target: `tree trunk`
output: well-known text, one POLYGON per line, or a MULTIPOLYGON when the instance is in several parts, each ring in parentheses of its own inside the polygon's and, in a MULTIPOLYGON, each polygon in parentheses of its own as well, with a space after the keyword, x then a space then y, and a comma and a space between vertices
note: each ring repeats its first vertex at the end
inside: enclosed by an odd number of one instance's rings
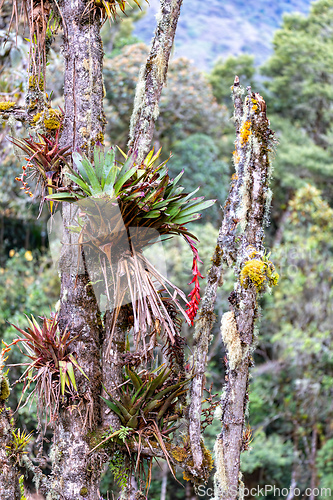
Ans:
MULTIPOLYGON (((77 276, 77 255, 79 251, 76 238, 66 227, 72 223, 76 212, 76 206, 63 204, 63 249, 60 261, 61 276, 61 296, 60 325, 63 330, 67 326, 73 337, 79 336, 71 345, 79 364, 89 378, 89 382, 77 372, 79 398, 72 402, 68 401, 66 407, 62 409, 55 427, 53 442, 53 450, 52 489, 64 500, 80 499, 95 500, 99 498, 99 486, 102 467, 97 454, 89 455, 90 448, 87 436, 88 432, 94 430, 100 422, 101 373, 100 358, 102 327, 98 305, 83 260, 90 257, 81 253, 82 263, 77 276)), ((74 152, 79 147, 89 155, 96 141, 103 141, 104 116, 103 109, 103 86, 102 73, 103 51, 100 33, 101 22, 98 15, 94 15, 87 0, 64 0, 59 4, 62 15, 64 34, 64 46, 65 70, 64 81, 65 115, 64 125, 61 141, 62 145, 70 145, 74 152)))
POLYGON ((197 500, 198 497, 197 496, 195 493, 193 485, 189 482, 187 482, 186 485, 185 496, 185 500, 197 500))
MULTIPOLYGON (((201 445, 202 436, 201 435, 201 404, 204 386, 208 350, 211 339, 211 333, 215 318, 214 309, 216 300, 217 288, 223 284, 223 265, 230 266, 236 261, 236 245, 235 241, 237 226, 237 211, 239 199, 239 191, 242 184, 243 172, 242 163, 238 167, 238 174, 236 178, 233 178, 228 196, 224 208, 224 214, 215 250, 212 259, 212 265, 209 271, 208 276, 207 284, 202 302, 198 319, 196 323, 194 337, 195 348, 194 353, 194 368, 195 376, 191 385, 191 391, 189 411, 189 430, 192 454, 195 467, 200 470, 203 459, 203 455, 201 445)), ((241 99, 237 94, 234 96, 235 104, 236 133, 239 133, 239 122, 242 115, 241 99)))
MULTIPOLYGON (((120 310, 116 325, 111 340, 111 329, 112 325, 111 314, 109 311, 106 313, 105 328, 106 333, 102 349, 102 362, 103 384, 106 389, 113 397, 117 397, 117 393, 116 389, 123 381, 122 369, 123 365, 121 356, 125 349, 125 334, 127 326, 127 319, 126 308, 122 307, 120 310)), ((113 412, 104 404, 102 406, 102 414, 103 426, 107 427, 111 426, 114 431, 120 428, 120 421, 117 415, 113 412)), ((105 393, 102 396, 107 397, 105 393)))
MULTIPOLYGON (((271 172, 269 153, 273 148, 272 132, 269 128, 269 123, 266 117, 266 104, 260 95, 252 93, 250 87, 243 103, 239 82, 236 76, 234 87, 235 118, 237 135, 235 153, 235 161, 236 173, 233 177, 237 185, 235 196, 236 215, 230 227, 232 233, 239 222, 242 233, 240 234, 235 270, 238 280, 234 291, 229 298, 233 309, 222 317, 221 331, 223 340, 227 348, 228 368, 224 393, 222 400, 222 431, 215 444, 216 465, 215 486, 215 498, 233 500, 238 497, 240 482, 240 454, 247 446, 247 438, 244 428, 245 417, 248 401, 248 390, 249 368, 252 363, 252 357, 255 320, 258 315, 257 297, 263 290, 260 285, 265 279, 265 269, 272 264, 265 259, 265 250, 263 245, 264 233, 264 226, 268 219, 271 195, 269 188, 271 172), (252 281, 246 280, 242 274, 245 264, 250 261, 257 269, 256 280, 252 281)), ((235 238, 230 238, 230 230, 226 230, 222 248, 225 257, 231 246, 234 247, 235 238)))
POLYGON ((10 421, 11 417, 11 412, 9 408, 6 408, 6 399, 9 394, 9 389, 6 381, 0 373, 0 500, 20 500, 21 496, 18 480, 18 470, 7 452, 8 452, 7 446, 9 446, 12 439, 12 426, 10 421))
POLYGON ((167 486, 167 481, 169 469, 168 465, 165 461, 162 465, 162 476, 161 489, 160 500, 166 500, 167 486))
POLYGON ((196 323, 194 338, 194 371, 195 375, 191 384, 190 393, 190 402, 188 415, 189 419, 189 433, 191 446, 191 450, 195 468, 200 471, 203 460, 203 454, 201 444, 202 439, 201 432, 201 420, 202 398, 205 381, 205 376, 207 361, 207 355, 211 337, 211 331, 215 320, 214 309, 216 298, 217 290, 222 274, 221 261, 222 252, 218 241, 213 257, 213 263, 208 275, 208 280, 198 319, 196 323))

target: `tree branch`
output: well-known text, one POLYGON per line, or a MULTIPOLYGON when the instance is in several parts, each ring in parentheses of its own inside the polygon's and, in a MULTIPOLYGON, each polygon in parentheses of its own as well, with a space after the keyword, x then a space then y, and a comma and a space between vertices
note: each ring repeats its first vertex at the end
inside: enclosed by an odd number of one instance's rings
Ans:
MULTIPOLYGON (((253 342, 255 321, 258 315, 257 299, 261 290, 254 282, 245 282, 241 278, 241 272, 246 262, 256 259, 258 263, 263 262, 264 252, 264 226, 268 219, 271 197, 269 186, 271 171, 269 156, 273 145, 273 135, 266 117, 266 105, 260 94, 253 94, 250 87, 244 101, 241 98, 241 89, 234 85, 234 96, 236 125, 240 126, 237 135, 235 152, 236 156, 235 162, 238 166, 237 176, 240 172, 242 178, 235 201, 237 219, 240 223, 242 232, 238 249, 235 270, 238 280, 231 298, 232 311, 223 315, 221 327, 222 336, 228 352, 228 367, 225 390, 222 402, 222 431, 216 442, 215 449, 216 458, 215 493, 217 498, 234 500, 238 497, 240 460, 240 454, 246 447, 246 439, 243 435, 245 417, 248 401, 248 390, 249 368, 252 363, 253 342)), ((259 274, 259 279, 264 276, 259 274)))
POLYGON ((13 438, 12 434, 11 409, 6 407, 6 401, 9 395, 9 387, 7 379, 3 375, 1 369, 2 357, 0 352, 0 500, 18 500, 21 498, 18 479, 18 469, 8 453, 10 444, 13 438))
POLYGON ((153 137, 155 122, 159 113, 159 102, 163 86, 166 80, 170 55, 173 44, 182 2, 182 0, 161 0, 157 26, 148 58, 145 65, 141 69, 137 86, 136 91, 130 129, 128 146, 131 151, 136 151, 138 155, 138 161, 141 161, 148 152, 153 137))
MULTIPOLYGON (((189 431, 194 464, 200 470, 203 459, 202 449, 200 443, 202 439, 201 434, 201 404, 204 385, 208 350, 211 339, 211 332, 215 320, 214 309, 216 301, 217 287, 223 284, 223 264, 232 265, 236 260, 236 246, 237 212, 239 200, 239 193, 243 177, 245 154, 242 155, 243 161, 235 162, 236 172, 232 178, 228 196, 224 208, 224 214, 215 250, 212 259, 212 265, 208 275, 207 284, 202 302, 198 320, 196 324, 194 336, 195 349, 194 354, 194 370, 196 374, 191 384, 189 414, 189 431)), ((235 117, 236 135, 239 135, 242 112, 240 105, 242 101, 238 77, 236 77, 234 84, 235 117)), ((238 140, 239 149, 241 153, 245 148, 238 140)))

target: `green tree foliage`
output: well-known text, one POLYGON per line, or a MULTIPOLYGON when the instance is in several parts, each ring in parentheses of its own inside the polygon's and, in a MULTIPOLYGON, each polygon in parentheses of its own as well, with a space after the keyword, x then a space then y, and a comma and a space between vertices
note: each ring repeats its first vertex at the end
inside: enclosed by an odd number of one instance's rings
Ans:
MULTIPOLYGON (((320 488, 332 488, 333 480, 333 439, 328 439, 318 453, 316 464, 318 469, 320 481, 320 488)), ((325 495, 321 495, 321 499, 325 499, 325 495)))
POLYGON ((311 183, 323 190, 324 196, 328 199, 333 199, 333 194, 331 184, 333 173, 333 166, 332 157, 330 151, 317 145, 301 126, 292 123, 290 119, 282 117, 276 114, 271 118, 272 129, 277 131, 276 134, 278 142, 278 150, 274 160, 273 192, 274 196, 272 214, 275 224, 279 224, 278 221, 281 215, 281 209, 285 210, 287 205, 295 190, 304 186, 308 183, 311 183))
MULTIPOLYGON (((332 243, 333 211, 316 188, 308 184, 298 190, 289 205, 289 218, 284 229, 282 243, 273 250, 280 275, 280 284, 263 303, 263 320, 261 328, 262 335, 257 353, 258 364, 254 372, 254 381, 250 398, 250 412, 252 425, 258 430, 262 427, 266 436, 265 453, 261 461, 256 456, 262 454, 263 445, 257 444, 258 440, 256 433, 253 443, 253 451, 244 456, 245 471, 254 471, 252 464, 258 460, 258 469, 264 469, 266 475, 269 468, 264 462, 269 455, 270 441, 277 440, 282 443, 292 442, 294 457, 289 463, 296 474, 298 488, 305 488, 310 484, 311 470, 311 442, 314 431, 317 436, 315 443, 317 447, 332 439, 332 409, 329 403, 333 396, 333 359, 331 350, 332 334, 332 299, 333 247, 332 243)), ((282 474, 276 485, 282 488, 290 485, 291 468, 288 475, 282 474)), ((316 477, 324 472, 323 452, 319 453, 317 461, 316 477)), ((274 476, 266 477, 266 484, 274 484, 274 476)), ((288 462, 276 466, 283 469, 288 462)), ((289 459, 291 444, 287 446, 289 459)), ((277 450, 276 461, 281 452, 277 450)))
POLYGON ((58 298, 60 287, 60 283, 56 269, 53 267, 52 262, 46 255, 41 256, 39 252, 32 252, 24 249, 17 251, 11 248, 10 255, 3 267, 0 267, 0 299, 2 306, 0 312, 0 333, 7 342, 13 339, 11 335, 16 335, 15 331, 11 328, 7 322, 16 322, 24 318, 24 314, 31 315, 48 315, 50 306, 54 306, 58 298))
POLYGON ((308 17, 297 14, 285 15, 282 29, 277 31, 274 37, 274 53, 262 69, 263 73, 271 79, 266 83, 271 94, 270 105, 283 116, 299 122, 319 146, 328 146, 329 142, 326 136, 330 132, 333 115, 333 21, 333 0, 320 0, 313 3, 308 17))
MULTIPOLYGON (((289 441, 285 441, 283 437, 279 436, 278 434, 266 435, 261 427, 255 433, 253 439, 251 452, 243 454, 242 461, 242 469, 246 477, 258 470, 262 471, 259 481, 253 482, 253 486, 256 485, 263 486, 269 484, 273 484, 280 488, 289 482, 290 476, 290 468, 293 462, 293 454, 292 443, 289 441)), ((274 495, 269 495, 265 498, 274 498, 274 495)), ((246 483, 249 486, 248 480, 246 483)))
POLYGON ((147 10, 145 5, 141 5, 141 10, 133 0, 128 0, 128 3, 131 8, 127 10, 126 17, 117 17, 113 20, 112 25, 108 22, 105 23, 101 31, 101 34, 103 42, 103 47, 107 57, 118 55, 124 46, 140 42, 139 38, 133 34, 134 24, 144 16, 147 10))
POLYGON ((242 54, 238 56, 230 56, 224 60, 220 58, 218 59, 209 75, 209 81, 213 89, 213 93, 216 98, 218 103, 223 104, 231 111, 232 110, 231 91, 230 87, 232 86, 235 77, 237 74, 241 81, 253 86, 255 73, 256 71, 254 65, 254 56, 247 54, 242 54))
MULTIPOLYGON (((172 61, 169 68, 167 85, 163 90, 160 105, 160 113, 156 124, 155 141, 162 142, 166 150, 177 140, 181 140, 194 133, 206 133, 213 136, 219 136, 224 126, 226 118, 225 108, 218 105, 214 98, 211 88, 202 73, 192 67, 189 60, 181 58, 172 61)), ((105 60, 104 69, 104 75, 107 101, 106 112, 108 118, 107 133, 110 141, 124 147, 128 137, 128 125, 132 111, 135 89, 140 69, 148 54, 148 47, 143 44, 126 45, 118 56, 105 60)))
POLYGON ((229 179, 226 173, 228 169, 227 164, 219 159, 219 153, 217 148, 213 139, 207 135, 198 133, 188 136, 185 140, 175 142, 172 152, 173 156, 168 165, 171 177, 175 177, 180 170, 185 169, 186 175, 183 183, 186 191, 192 192, 197 186, 201 186, 207 198, 213 197, 218 199, 216 204, 203 213, 203 221, 212 221, 218 228, 221 218, 221 208, 226 196, 229 179), (216 179, 220 179, 221 183, 217 190, 216 179))

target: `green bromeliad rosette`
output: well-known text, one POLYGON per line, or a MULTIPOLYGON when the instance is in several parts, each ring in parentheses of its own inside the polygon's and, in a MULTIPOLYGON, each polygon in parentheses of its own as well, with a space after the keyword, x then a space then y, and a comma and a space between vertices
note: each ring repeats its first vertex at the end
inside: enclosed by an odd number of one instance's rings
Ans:
POLYGON ((106 295, 115 312, 113 316, 113 328, 116 322, 120 308, 127 294, 127 303, 132 303, 134 320, 134 333, 137 339, 157 328, 161 327, 172 343, 177 331, 163 299, 168 295, 189 323, 193 322, 200 299, 199 272, 197 264, 200 259, 195 245, 196 237, 188 231, 186 224, 201 218, 200 211, 213 205, 215 200, 204 201, 204 197, 194 197, 199 188, 191 193, 184 193, 184 188, 178 184, 184 172, 172 179, 168 176, 167 160, 158 164, 161 150, 154 154, 152 149, 141 164, 137 164, 135 155, 128 156, 122 152, 124 159, 123 164, 116 160, 116 149, 111 147, 106 153, 100 145, 94 148, 93 162, 79 152, 72 153, 73 163, 76 169, 68 167, 67 177, 73 184, 60 188, 57 193, 46 197, 50 202, 66 202, 75 203, 78 207, 76 218, 68 229, 79 234, 78 241, 81 248, 92 249, 97 252, 106 287, 106 295), (160 274, 143 254, 143 249, 154 243, 159 236, 172 236, 179 235, 185 238, 193 252, 193 277, 194 289, 191 293, 186 313, 182 308, 177 297, 187 301, 184 293, 160 274))

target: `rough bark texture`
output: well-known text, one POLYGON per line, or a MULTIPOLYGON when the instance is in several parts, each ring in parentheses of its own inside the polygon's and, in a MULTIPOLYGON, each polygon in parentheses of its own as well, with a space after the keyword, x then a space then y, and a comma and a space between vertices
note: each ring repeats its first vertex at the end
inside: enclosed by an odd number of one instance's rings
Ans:
POLYGON ((18 469, 14 464, 12 459, 8 456, 6 446, 8 446, 12 438, 11 430, 12 428, 10 421, 11 415, 10 409, 6 407, 6 401, 2 397, 4 392, 1 388, 4 380, 0 373, 0 500, 18 500, 21 498, 18 480, 18 469))
MULTIPOLYGON (((60 324, 62 328, 68 326, 73 336, 79 336, 71 345, 76 354, 78 362, 89 378, 89 382, 77 372, 79 398, 73 402, 68 401, 66 407, 62 409, 55 427, 52 452, 53 456, 52 487, 55 495, 62 499, 85 498, 91 500, 99 499, 99 486, 101 466, 95 454, 89 455, 88 431, 95 429, 100 419, 101 370, 100 355, 102 326, 98 307, 83 260, 77 277, 77 238, 65 228, 73 222, 76 207, 65 204, 63 208, 64 233, 63 238, 64 245, 60 262, 61 276, 61 297, 60 324)), ((100 21, 98 16, 94 16, 88 5, 89 0, 64 0, 59 2, 64 26, 64 42, 63 51, 65 62, 64 92, 65 100, 65 120, 61 139, 62 145, 71 145, 73 152, 79 147, 89 155, 95 142, 103 140, 104 115, 103 110, 103 91, 102 68, 103 52, 100 34, 100 21)))
POLYGON ((160 10, 157 17, 158 22, 149 55, 146 64, 141 69, 139 79, 137 86, 133 112, 131 122, 129 144, 129 150, 137 152, 139 161, 141 161, 149 150, 153 136, 155 122, 159 113, 159 102, 163 86, 166 80, 170 55, 173 44, 182 2, 182 0, 161 0, 160 5, 160 10))
MULTIPOLYGON (((106 329, 106 335, 103 343, 102 354, 103 383, 108 393, 112 394, 115 397, 117 397, 117 392, 116 388, 123 382, 122 369, 123 366, 121 354, 125 351, 125 333, 127 325, 127 319, 126 308, 122 307, 120 311, 114 331, 111 339, 111 331, 112 324, 110 311, 106 313, 106 329), (111 341, 111 349, 110 346, 110 339, 111 341)), ((115 430, 121 427, 120 421, 116 414, 110 410, 107 406, 103 404, 102 409, 102 414, 103 426, 107 427, 110 426, 115 430)), ((107 397, 105 393, 102 396, 107 397)))
MULTIPOLYGON (((239 278, 230 299, 233 311, 227 314, 233 316, 222 322, 222 336, 228 350, 228 368, 224 393, 222 400, 222 431, 215 444, 216 463, 215 490, 215 498, 233 500, 239 496, 240 476, 240 454, 246 447, 246 440, 243 434, 246 409, 248 402, 248 386, 249 368, 252 362, 252 349, 254 333, 254 325, 258 312, 257 298, 259 289, 253 284, 244 285, 239 278)), ((272 146, 272 135, 266 115, 266 106, 261 96, 252 93, 250 88, 243 102, 238 81, 236 79, 234 87, 235 117, 237 133, 235 156, 236 176, 241 174, 241 179, 236 196, 236 216, 235 224, 240 223, 241 233, 235 270, 238 275, 245 263, 251 259, 250 254, 254 252, 264 256, 264 226, 267 221, 271 195, 269 184, 271 172, 269 156, 272 146)), ((227 237, 222 247, 224 255, 229 244, 227 237)))
POLYGON ((198 319, 196 323, 194 338, 195 347, 194 354, 194 370, 195 376, 191 384, 190 393, 190 401, 188 417, 189 417, 189 431, 192 454, 195 468, 200 471, 203 460, 203 453, 201 445, 201 423, 202 397, 205 380, 208 348, 210 343, 212 327, 215 319, 214 310, 217 290, 221 277, 221 272, 222 252, 218 241, 213 258, 213 263, 209 272, 207 284, 198 319))
MULTIPOLYGON (((194 466, 200 471, 203 459, 202 449, 200 443, 202 439, 201 434, 201 404, 204 386, 208 350, 211 339, 211 332, 215 319, 214 310, 218 285, 222 285, 223 279, 223 265, 231 265, 235 262, 237 257, 236 252, 237 210, 239 202, 239 193, 243 178, 244 164, 246 156, 246 146, 237 141, 242 158, 237 167, 237 175, 233 176, 228 196, 224 208, 224 214, 216 246, 212 260, 212 265, 208 274, 207 284, 201 306, 199 317, 195 327, 194 340, 195 345, 194 356, 194 366, 195 376, 191 385, 189 413, 189 430, 194 466)), ((240 94, 235 93, 235 114, 236 136, 239 137, 240 122, 243 115, 242 102, 240 94)), ((236 76, 235 87, 240 85, 236 76)))

